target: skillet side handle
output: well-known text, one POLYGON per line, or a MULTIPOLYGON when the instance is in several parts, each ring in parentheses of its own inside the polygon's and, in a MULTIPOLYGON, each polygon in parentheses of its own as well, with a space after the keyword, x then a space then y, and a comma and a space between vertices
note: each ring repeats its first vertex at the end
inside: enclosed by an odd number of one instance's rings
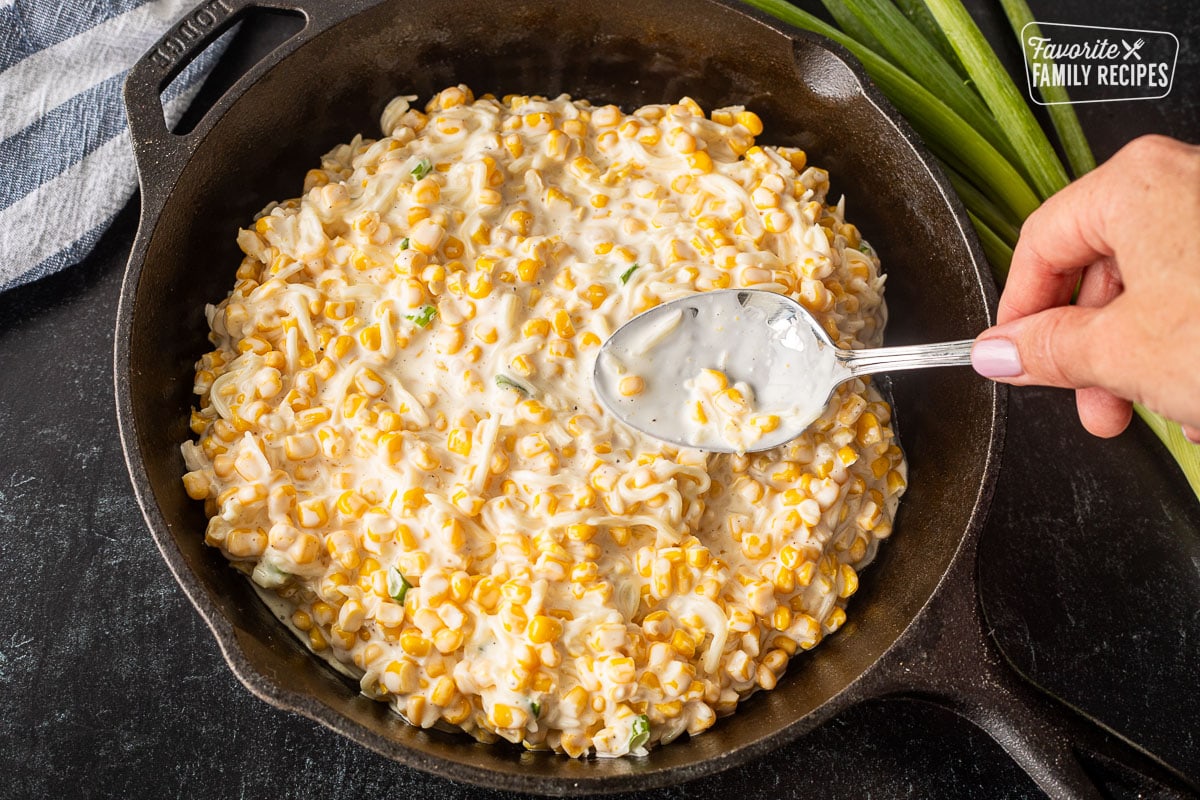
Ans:
POLYGON ((985 730, 1051 798, 1101 798, 1107 795, 1087 764, 1099 764, 1115 784, 1130 783, 1152 789, 1157 797, 1196 797, 1200 790, 1197 783, 1130 740, 1061 700, 1037 688, 1010 663, 988 633, 971 567, 943 584, 943 595, 905 640, 884 672, 890 674, 882 694, 923 700, 950 709, 985 730))
POLYGON ((123 92, 131 138, 144 194, 154 194, 160 187, 165 191, 163 178, 178 173, 196 147, 198 136, 176 135, 167 128, 161 93, 195 58, 253 8, 272 9, 300 13, 311 24, 313 15, 305 6, 306 0, 207 0, 189 12, 173 26, 131 66, 124 83, 123 92), (157 180, 146 180, 152 174, 157 180))

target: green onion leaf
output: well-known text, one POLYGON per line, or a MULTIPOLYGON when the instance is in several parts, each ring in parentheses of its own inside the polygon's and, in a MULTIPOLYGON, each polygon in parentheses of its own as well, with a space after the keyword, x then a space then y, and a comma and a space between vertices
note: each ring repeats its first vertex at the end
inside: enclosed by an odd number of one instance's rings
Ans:
POLYGON ((911 22, 888 0, 841 0, 883 45, 885 54, 926 89, 942 100, 967 123, 983 136, 1011 162, 1019 162, 1018 154, 977 93, 964 83, 961 77, 911 22))
POLYGON ((991 265, 998 282, 1002 282, 1007 275, 1012 259, 1013 249, 982 220, 969 210, 968 215, 979 236, 986 258, 991 265))
POLYGON ((960 0, 926 0, 926 5, 945 33, 1001 128, 1006 132, 1016 151, 1024 156, 1022 165, 1041 197, 1046 198, 1066 185, 1068 177, 1045 133, 1038 124, 1022 95, 960 0))
MULTIPOLYGON (((947 165, 951 181, 965 204, 999 280, 1003 282, 1020 223, 1048 196, 1067 183, 1067 172, 1029 107, 959 0, 894 0, 917 29, 942 52, 951 68, 971 79, 1012 146, 998 149, 954 111, 946 96, 939 97, 908 76, 886 57, 878 40, 867 44, 780 0, 745 0, 748 4, 783 21, 834 40, 858 58, 872 79, 913 125, 933 153, 947 165), (1017 153, 1011 163, 1001 152, 1017 153), (1038 190, 1030 188, 1026 175, 1038 190)), ((1065 89, 1045 86, 1041 94, 1068 160, 1076 177, 1093 169, 1096 163, 1065 89)), ((1185 440, 1179 425, 1135 403, 1134 410, 1164 444, 1175 459, 1196 495, 1200 498, 1200 447, 1185 440)), ((1000 0, 1006 16, 1017 35, 1033 18, 1025 0, 1000 0)), ((858 0, 854 5, 864 9, 875 6, 870 0, 858 0)), ((856 0, 829 0, 829 5, 848 4, 856 0)), ((857 18, 850 25, 862 29, 857 18)))
POLYGON ((945 35, 932 16, 922 0, 896 0, 896 4, 904 14, 929 42, 935 45, 949 64, 962 76, 966 79, 966 72, 945 35))
POLYGON ((540 717, 541 709, 541 705, 536 701, 531 701, 530 704, 531 711, 534 717, 536 718, 540 717))
POLYGON ((429 159, 423 158, 418 163, 411 172, 416 180, 420 180, 426 176, 432 169, 432 165, 429 159))
POLYGON ((821 0, 821 3, 840 28, 848 35, 863 45, 881 55, 885 55, 887 51, 884 45, 874 34, 852 11, 848 4, 839 0, 821 0))
MULTIPOLYGON (((1047 104, 1046 108, 1075 177, 1079 177, 1095 168, 1096 162, 1066 89, 1057 85, 1039 86, 1039 93, 1047 104)), ((1025 0, 1001 0, 1001 4, 1014 32, 1020 37, 1025 33, 1027 38, 1020 43, 1023 50, 1028 51, 1028 37, 1041 37, 1040 27, 1035 23, 1031 10, 1025 0)))
POLYGON ((649 741, 650 735, 650 729, 648 716, 643 714, 634 719, 631 728, 631 737, 628 750, 632 751, 642 747, 649 741))
POLYGON ((406 237, 401 240, 399 247, 401 251, 409 249, 410 245, 410 238, 406 237))
POLYGON ((427 305, 422 307, 418 313, 406 315, 406 319, 412 322, 419 327, 424 328, 428 326, 436 315, 437 311, 436 307, 432 305, 427 305))
POLYGON ((1023 219, 1039 205, 1039 197, 1029 186, 1020 172, 1013 167, 1001 153, 943 102, 890 62, 816 17, 798 9, 781 0, 745 0, 748 4, 795 26, 829 38, 843 46, 859 59, 870 76, 938 155, 948 152, 958 154, 957 162, 970 167, 968 174, 976 184, 991 187, 1007 209, 1023 219))
POLYGON ((407 593, 412 586, 405 578, 395 567, 390 567, 386 574, 386 582, 388 594, 398 603, 403 604, 407 593))
POLYGON ((1134 410, 1163 443, 1176 461, 1194 492, 1200 498, 1200 445, 1192 444, 1183 434, 1180 425, 1165 418, 1139 404, 1134 403, 1134 410))
POLYGON ((637 263, 632 264, 625 272, 621 274, 620 278, 622 285, 627 284, 632 275, 641 265, 637 263))
POLYGON ((531 391, 525 386, 503 374, 499 374, 495 376, 495 383, 499 387, 516 391, 523 396, 528 397, 531 395, 531 391))
POLYGON ((943 168, 953 187, 969 211, 978 217, 1011 248, 1015 246, 1019 235, 1019 225, 1014 221, 965 178, 950 166, 943 163, 943 168))

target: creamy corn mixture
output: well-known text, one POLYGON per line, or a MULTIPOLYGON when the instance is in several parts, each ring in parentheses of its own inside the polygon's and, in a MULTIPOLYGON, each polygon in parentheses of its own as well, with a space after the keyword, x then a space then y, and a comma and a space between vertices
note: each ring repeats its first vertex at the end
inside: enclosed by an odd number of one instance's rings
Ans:
POLYGON ((562 97, 480 97, 461 86, 444 90, 419 111, 403 96, 386 107, 380 140, 358 138, 334 149, 306 176, 302 196, 268 207, 237 239, 245 254, 229 297, 207 310, 213 348, 196 365, 193 440, 183 444, 186 489, 210 514, 205 540, 276 597, 311 649, 354 671, 365 693, 388 703, 415 726, 454 725, 483 740, 503 739, 574 756, 642 754, 652 745, 705 730, 754 690, 773 688, 794 652, 811 648, 845 622, 844 605, 890 524, 906 475, 887 405, 863 379, 844 385, 808 433, 778 449, 743 457, 679 450, 630 431, 600 411, 589 382, 598 345, 625 319, 666 300, 717 287, 753 287, 789 294, 815 313, 838 345, 852 347, 880 344, 883 310, 878 260, 837 206, 827 204, 828 176, 796 149, 754 146, 760 119, 739 107, 704 113, 691 99, 624 112, 562 97))
POLYGON ((731 382, 723 370, 703 369, 693 378, 684 382, 687 398, 684 414, 698 432, 695 438, 705 433, 728 445, 744 450, 752 447, 767 433, 774 431, 781 424, 777 415, 761 415, 756 410, 753 389, 744 382, 731 382))

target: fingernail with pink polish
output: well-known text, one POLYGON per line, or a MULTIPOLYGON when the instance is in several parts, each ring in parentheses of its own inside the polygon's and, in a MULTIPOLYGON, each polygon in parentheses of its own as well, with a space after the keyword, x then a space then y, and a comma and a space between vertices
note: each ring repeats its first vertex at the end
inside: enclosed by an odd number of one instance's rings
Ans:
POLYGON ((1181 429, 1184 436, 1188 441, 1194 444, 1200 444, 1200 430, 1192 429, 1187 426, 1181 426, 1181 429))
POLYGON ((1002 338, 992 338, 976 342, 971 352, 972 367, 981 375, 990 378, 1001 378, 1014 377, 1022 374, 1023 370, 1017 348, 1012 341, 1002 338))

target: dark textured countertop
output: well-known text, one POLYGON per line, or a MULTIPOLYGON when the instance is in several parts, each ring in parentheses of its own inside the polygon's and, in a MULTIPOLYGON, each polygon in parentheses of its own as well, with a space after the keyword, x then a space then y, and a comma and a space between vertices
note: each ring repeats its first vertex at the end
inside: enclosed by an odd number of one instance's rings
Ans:
MULTIPOLYGON (((231 675, 208 632, 162 563, 132 497, 114 424, 111 369, 112 333, 121 276, 136 227, 136 198, 86 262, 59 275, 0 297, 0 698, 0 797, 335 797, 442 798, 500 796, 400 767, 296 715, 276 710, 251 696, 231 675)), ((1032 389, 1012 392, 1004 464, 979 558, 983 602, 999 643, 1013 662, 1037 683, 1141 743, 1195 778, 1200 770, 1200 506, 1158 441, 1139 423, 1113 442, 1094 441, 1079 428, 1069 393, 1032 389)), ((793 744, 755 763, 694 783, 648 793, 648 798, 866 797, 985 798, 1041 796, 1030 780, 987 736, 950 712, 915 701, 888 700, 857 706, 793 744)), ((1166 100, 1080 107, 1086 129, 1101 159, 1138 133, 1161 132, 1196 141, 1199 136, 1200 9, 1193 2, 1126 4, 1108 0, 1055 3, 1033 2, 1038 20, 1169 30, 1182 41, 1175 88, 1166 100)), ((1000 34, 998 8, 987 1, 968 4, 992 24, 988 35, 1000 34)))

